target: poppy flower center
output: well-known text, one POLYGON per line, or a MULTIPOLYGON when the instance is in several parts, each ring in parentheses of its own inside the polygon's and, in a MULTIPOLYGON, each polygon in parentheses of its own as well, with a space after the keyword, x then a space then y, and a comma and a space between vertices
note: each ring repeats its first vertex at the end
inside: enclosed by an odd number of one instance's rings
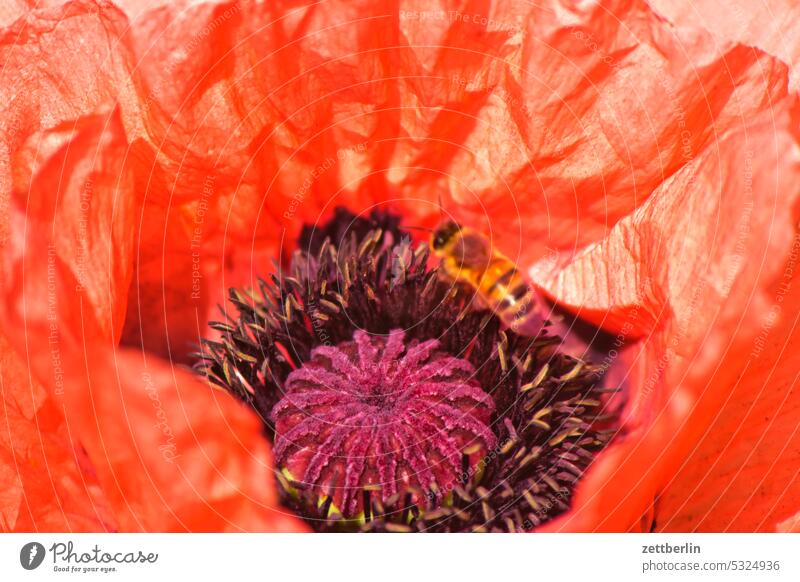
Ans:
POLYGON ((612 437, 616 418, 605 409, 607 387, 598 367, 564 353, 561 339, 546 325, 535 335, 524 335, 506 327, 500 316, 474 301, 474 289, 453 282, 430 262, 427 244, 414 245, 394 214, 376 213, 365 219, 340 208, 328 224, 304 228, 290 261, 255 290, 231 290, 230 299, 238 314, 227 321, 211 323, 222 337, 204 342, 197 366, 201 373, 251 406, 264 422, 264 434, 273 443, 281 503, 319 531, 530 531, 568 509, 576 483, 612 437))
POLYGON ((460 475, 495 446, 497 439, 488 426, 495 404, 473 378, 475 371, 469 361, 440 352, 438 340, 406 342, 403 330, 392 330, 387 336, 371 335, 358 329, 351 341, 334 346, 320 346, 313 351, 310 361, 288 375, 285 385, 286 393, 270 412, 275 428, 275 452, 277 462, 300 487, 305 486, 333 512, 339 512, 347 518, 371 512, 370 495, 375 495, 385 502, 400 491, 412 492, 410 501, 417 505, 434 506, 442 502, 442 495, 457 486, 460 475))

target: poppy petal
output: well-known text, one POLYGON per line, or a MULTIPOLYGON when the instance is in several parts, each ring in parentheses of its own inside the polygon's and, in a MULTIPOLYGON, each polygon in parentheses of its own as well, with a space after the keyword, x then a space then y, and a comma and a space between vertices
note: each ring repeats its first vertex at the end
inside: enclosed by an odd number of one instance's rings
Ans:
POLYGON ((711 0, 699 0, 688 3, 670 2, 666 0, 647 0, 649 4, 662 16, 678 26, 700 26, 707 30, 721 46, 732 44, 739 44, 755 47, 781 60, 790 66, 790 86, 795 93, 800 87, 800 79, 794 65, 800 61, 800 34, 795 24, 800 16, 800 6, 791 0, 762 0, 757 3, 753 3, 746 0, 733 0, 726 4, 726 10, 720 12, 719 4, 711 0))
POLYGON ((109 50, 108 35, 114 36, 116 22, 108 10, 101 14, 86 3, 76 2, 70 6, 30 12, 0 32, 0 58, 4 63, 1 78, 0 166, 14 170, 0 173, 0 292, 3 298, 6 338, 1 345, 4 425, 2 453, 4 481, 3 527, 7 529, 68 531, 113 529, 117 527, 83 451, 53 394, 63 391, 62 340, 78 332, 82 308, 85 337, 109 342, 118 336, 130 277, 124 256, 130 252, 130 180, 122 165, 126 146, 120 111, 114 108, 114 96, 125 90, 127 73, 118 55, 109 50), (34 381, 22 356, 34 345, 49 361, 41 385, 34 381), (23 313, 38 324, 25 335, 18 319, 23 313), (53 71, 69 70, 71 74, 58 77, 53 71))
POLYGON ((251 412, 225 392, 214 390, 194 374, 173 367, 141 352, 127 350, 116 353, 99 351, 87 354, 88 372, 79 366, 69 366, 64 400, 68 419, 84 445, 123 531, 291 531, 304 529, 296 519, 278 509, 270 454, 260 421, 251 412))
POLYGON ((726 387, 720 402, 714 407, 707 430, 694 442, 675 473, 660 491, 655 508, 655 524, 659 531, 729 531, 750 532, 792 528, 790 517, 796 513, 800 489, 798 474, 800 451, 795 445, 800 435, 797 419, 800 403, 798 343, 800 339, 797 314, 800 310, 800 293, 793 284, 800 257, 800 235, 796 235, 778 282, 769 288, 771 304, 757 330, 758 334, 749 343, 749 353, 728 350, 712 380, 726 387), (736 359, 746 361, 744 368, 736 359))
MULTIPOLYGON (((86 0, 77 0, 60 6, 56 5, 41 9, 31 9, 25 2, 25 9, 12 14, 18 18, 0 30, 0 60, 3 64, 0 74, 0 145, 0 188, 3 203, 7 203, 11 189, 27 190, 28 180, 34 172, 30 156, 19 152, 31 136, 62 125, 66 127, 82 117, 113 109, 116 103, 125 104, 121 109, 124 126, 131 131, 141 124, 137 123, 138 109, 135 83, 131 76, 124 31, 127 26, 124 15, 110 3, 99 4, 86 0)), ((0 241, 9 234, 6 224, 0 224, 0 241)))
POLYGON ((281 11, 271 4, 201 3, 184 10, 163 5, 135 16, 133 33, 148 98, 152 141, 160 146, 150 176, 162 176, 166 187, 160 194, 174 205, 202 200, 204 182, 212 180, 214 212, 204 218, 203 237, 226 237, 232 246, 276 248, 284 228, 289 240, 303 222, 315 222, 344 200, 357 210, 389 200, 403 209, 410 223, 438 219, 438 199, 462 221, 485 227, 507 254, 526 265, 541 257, 547 247, 570 252, 606 236, 615 223, 645 202, 652 191, 722 134, 785 95, 786 69, 761 51, 733 46, 725 55, 707 32, 697 28, 677 31, 644 4, 623 2, 573 8, 567 16, 561 8, 514 2, 492 3, 476 14, 409 3, 333 1, 281 11))
MULTIPOLYGON (((105 502, 95 477, 80 467, 81 452, 73 446, 69 430, 59 406, 43 387, 31 380, 29 372, 6 339, 0 336, 0 452, 0 531, 95 531, 114 530, 116 525, 109 508, 105 502)), ((61 378, 62 370, 54 368, 55 379, 61 378)))
POLYGON ((83 117, 73 122, 31 135, 17 153, 52 151, 48 156, 30 163, 35 172, 27 189, 14 191, 9 217, 13 234, 4 246, 0 268, 3 274, 2 289, 8 307, 40 323, 43 338, 52 333, 68 333, 81 329, 78 306, 84 305, 86 332, 111 343, 120 337, 132 272, 130 265, 137 203, 134 198, 130 174, 123 166, 127 145, 118 109, 111 112, 83 117))
POLYGON ((116 354, 114 348, 125 312, 127 291, 133 272, 133 247, 138 211, 128 169, 123 164, 127 147, 121 116, 116 112, 86 116, 66 128, 63 124, 30 136, 30 142, 54 143, 49 156, 36 163, 30 183, 30 197, 16 191, 9 211, 13 232, 2 252, 3 329, 21 330, 8 338, 36 378, 51 388, 50 394, 63 401, 66 430, 86 449, 89 470, 95 471, 119 529, 127 531, 258 529, 272 530, 297 528, 296 522, 271 508, 275 501, 267 444, 260 433, 261 423, 227 394, 217 395, 204 383, 186 371, 176 372, 139 352, 116 354), (56 343, 63 372, 63 395, 54 392, 52 350, 30 348, 49 345, 56 343))
MULTIPOLYGON (((632 392, 629 406, 651 414, 631 416, 628 431, 597 463, 579 487, 576 512, 549 526, 553 528, 626 530, 634 525, 713 421, 732 390, 774 300, 774 282, 782 275, 793 248, 796 219, 786 208, 795 208, 800 197, 800 154, 796 136, 780 128, 790 127, 791 110, 777 108, 738 131, 721 138, 714 150, 706 150, 693 165, 674 175, 637 211, 617 224, 606 239, 590 247, 547 281, 548 291, 589 318, 616 329, 632 321, 645 341, 638 356, 630 363, 632 392), (720 378, 720 361, 730 362, 720 378)), ((772 397, 782 399, 786 391, 776 390, 772 397)), ((716 432, 708 432, 706 440, 713 443, 716 432)), ((782 504, 775 511, 786 512, 782 504)))

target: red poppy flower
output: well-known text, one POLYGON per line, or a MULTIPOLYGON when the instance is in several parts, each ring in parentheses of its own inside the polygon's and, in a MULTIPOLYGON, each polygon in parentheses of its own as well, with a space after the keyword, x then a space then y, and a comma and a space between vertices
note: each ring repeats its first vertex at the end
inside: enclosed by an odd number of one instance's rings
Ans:
MULTIPOLYGON (((442 207, 461 223, 484 233, 528 274, 542 296, 610 337, 604 357, 624 395, 610 444, 586 427, 590 460, 543 456, 541 475, 573 475, 567 503, 539 514, 536 530, 764 530, 796 528, 798 452, 793 448, 797 394, 791 347, 795 340, 798 167, 796 80, 788 74, 797 54, 793 37, 777 45, 790 11, 780 8, 771 28, 758 27, 759 14, 714 15, 714 25, 664 6, 633 2, 584 7, 506 2, 482 6, 331 2, 302 6, 227 2, 153 3, 72 1, 0 16, 0 287, 3 297, 0 355, 4 426, 0 433, 0 524, 4 530, 115 530, 130 531, 305 530, 302 502, 286 503, 296 473, 314 474, 315 461, 279 441, 298 427, 295 408, 310 407, 321 417, 364 412, 315 387, 307 370, 322 374, 367 361, 403 383, 394 361, 422 361, 459 386, 459 397, 427 424, 470 411, 470 423, 430 446, 448 472, 446 447, 477 439, 481 446, 465 456, 468 470, 498 439, 484 429, 499 405, 463 376, 444 340, 436 345, 387 330, 386 341, 355 334, 299 360, 286 351, 279 373, 296 400, 270 401, 232 363, 256 357, 238 350, 242 329, 206 323, 219 319, 218 303, 236 324, 292 317, 292 305, 263 310, 271 293, 285 293, 281 279, 262 298, 227 300, 229 289, 255 288, 273 272, 273 260, 289 266, 297 237, 320 252, 304 225, 336 228, 334 207, 399 216, 404 226, 433 227, 442 207), (221 357, 204 360, 206 372, 230 390, 216 390, 188 367, 200 343, 221 357), (265 429, 264 414, 274 421, 275 435, 265 429)), ((495 328, 485 341, 487 362, 535 354, 495 328)), ((370 445, 321 431, 341 457, 342 479, 370 445)), ((348 513, 370 513, 371 502, 345 491, 313 502, 348 513)), ((583 374, 563 355, 558 375, 584 396, 583 374)), ((367 253, 388 270, 398 239, 379 248, 362 238, 367 253)), ((397 254, 410 281, 429 276, 410 254, 397 254)), ((417 474, 424 463, 414 456, 392 460, 417 474)), ((367 383, 375 367, 347 371, 367 383)), ((431 381, 419 398, 440 394, 442 386, 431 381)), ((392 402, 392 407, 415 413, 414 401, 392 402)), ((522 373, 507 390, 530 386, 522 373)), ((366 262, 340 248, 366 274, 366 262)), ((564 442, 548 432, 551 449, 564 442)), ((529 458, 517 447, 515 464, 529 458)), ((571 327, 566 342, 580 343, 571 327)))

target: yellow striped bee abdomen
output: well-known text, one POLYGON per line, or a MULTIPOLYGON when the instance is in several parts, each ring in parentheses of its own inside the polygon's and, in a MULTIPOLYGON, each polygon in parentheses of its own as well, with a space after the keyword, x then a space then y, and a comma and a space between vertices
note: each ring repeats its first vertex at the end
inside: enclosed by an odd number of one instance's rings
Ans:
POLYGON ((475 230, 461 226, 454 222, 448 220, 438 227, 432 234, 430 245, 433 253, 440 258, 443 272, 452 280, 459 281, 473 287, 482 300, 510 327, 516 330, 528 317, 534 296, 534 292, 525 277, 517 268, 514 262, 498 251, 494 249, 489 238, 475 230))

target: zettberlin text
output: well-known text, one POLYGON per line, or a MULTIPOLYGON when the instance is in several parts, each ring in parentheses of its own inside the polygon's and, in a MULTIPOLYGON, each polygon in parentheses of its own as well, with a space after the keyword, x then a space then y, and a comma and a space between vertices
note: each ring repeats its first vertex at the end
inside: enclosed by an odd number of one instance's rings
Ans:
POLYGON ((650 553, 661 554, 697 554, 701 553, 701 549, 699 545, 686 543, 680 545, 676 544, 662 543, 664 544, 650 545, 642 545, 642 554, 650 553))

